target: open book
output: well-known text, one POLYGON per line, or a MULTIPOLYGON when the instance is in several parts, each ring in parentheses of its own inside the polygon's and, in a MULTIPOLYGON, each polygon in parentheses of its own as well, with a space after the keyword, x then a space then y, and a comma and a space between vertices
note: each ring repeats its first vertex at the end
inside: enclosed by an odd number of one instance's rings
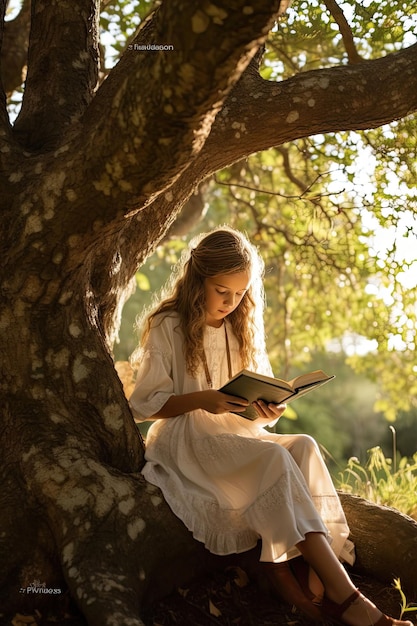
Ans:
MULTIPOLYGON (((242 370, 225 384, 220 390, 221 392, 244 398, 250 402, 261 399, 268 403, 280 404, 283 403, 288 403, 300 397, 333 379, 335 375, 329 376, 321 370, 317 370, 306 374, 301 375, 289 381, 286 381, 270 377, 246 370, 242 370)), ((243 411, 236 411, 236 413, 247 419, 254 420, 258 418, 258 413, 254 407, 249 406, 243 411)))

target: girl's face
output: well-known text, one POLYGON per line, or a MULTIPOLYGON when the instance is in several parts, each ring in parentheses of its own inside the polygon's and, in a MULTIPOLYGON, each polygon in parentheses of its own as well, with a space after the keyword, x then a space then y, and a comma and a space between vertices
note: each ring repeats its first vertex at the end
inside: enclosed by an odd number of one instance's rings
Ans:
POLYGON ((206 311, 206 323, 211 326, 220 327, 224 318, 237 308, 248 288, 250 283, 250 274, 246 271, 230 274, 221 274, 205 279, 204 283, 204 287, 206 311))

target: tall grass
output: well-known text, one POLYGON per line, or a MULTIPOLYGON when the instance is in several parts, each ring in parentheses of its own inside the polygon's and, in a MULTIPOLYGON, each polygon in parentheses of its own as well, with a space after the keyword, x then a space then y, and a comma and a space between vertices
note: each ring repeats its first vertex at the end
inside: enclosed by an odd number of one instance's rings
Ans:
MULTIPOLYGON (((417 451, 410 460, 405 456, 397 460, 395 432, 393 428, 393 459, 387 458, 379 446, 369 450, 366 464, 362 466, 357 458, 352 457, 348 462, 346 469, 340 472, 337 485, 340 490, 360 496, 378 504, 393 507, 403 513, 408 515, 417 521, 417 451)), ((394 579, 393 586, 399 593, 401 598, 401 612, 400 619, 407 619, 406 613, 417 612, 417 604, 409 603, 401 587, 400 579, 394 579)))
POLYGON ((394 460, 386 457, 380 447, 374 447, 368 451, 368 459, 364 466, 354 456, 349 460, 346 468, 341 472, 336 480, 338 489, 342 491, 360 496, 378 504, 393 507, 417 520, 417 451, 411 459, 403 457, 398 460, 394 453, 394 460))

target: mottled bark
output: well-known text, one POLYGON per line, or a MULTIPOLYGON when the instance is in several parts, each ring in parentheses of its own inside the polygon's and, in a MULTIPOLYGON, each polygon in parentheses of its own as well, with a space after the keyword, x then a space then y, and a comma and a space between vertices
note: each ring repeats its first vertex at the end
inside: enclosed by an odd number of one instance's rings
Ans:
POLYGON ((1 254, 0 343, 0 603, 3 611, 30 610, 52 601, 52 597, 24 594, 20 591, 36 579, 50 588, 68 589, 91 625, 140 625, 140 603, 208 565, 203 553, 155 490, 145 485, 139 473, 143 463, 143 446, 109 355, 120 309, 136 269, 162 238, 198 185, 213 172, 256 151, 317 132, 374 126, 417 109, 415 48, 352 68, 335 68, 298 76, 279 85, 261 80, 254 66, 244 72, 262 42, 280 3, 267 0, 237 0, 203 4, 197 0, 166 0, 135 39, 173 45, 174 51, 144 52, 129 49, 96 94, 97 62, 96 21, 99 1, 46 2, 39 0, 33 6, 27 86, 21 116, 13 128, 7 117, 4 94, 0 102, 0 249, 1 254))
POLYGON ((44 3, 40 0, 33 5, 27 83, 22 111, 13 129, 8 122, 3 101, 0 134, 1 175, 0 206, 1 213, 0 388, 0 485, 0 605, 3 611, 41 609, 51 598, 21 592, 35 580, 49 589, 68 589, 90 624, 140 624, 140 606, 144 594, 164 570, 166 587, 172 586, 182 563, 187 567, 187 551, 195 552, 193 541, 156 492, 145 485, 139 474, 143 461, 143 445, 131 415, 106 344, 106 288, 112 304, 121 298, 120 288, 133 276, 133 266, 120 254, 126 210, 133 216, 178 176, 202 146, 218 109, 263 39, 280 2, 257 1, 248 18, 243 0, 206 14, 197 2, 165 2, 154 17, 157 31, 173 40, 177 51, 169 62, 165 54, 128 55, 92 100, 97 73, 95 24, 99 2, 44 3), (107 114, 99 114, 104 102, 107 114))
POLYGON ((377 505, 361 498, 341 493, 341 500, 351 531, 351 539, 355 542, 357 558, 355 566, 357 570, 383 582, 392 583, 395 578, 400 578, 402 588, 407 596, 408 602, 415 603, 417 599, 417 580, 416 576, 417 562, 417 522, 394 509, 377 505))
MULTIPOLYGON (((1 63, 1 81, 6 94, 11 95, 16 88, 20 87, 25 76, 25 68, 27 61, 27 54, 30 25, 30 14, 31 0, 24 0, 20 12, 13 20, 9 21, 4 24, 4 34, 1 49, 0 61, 1 63)), ((7 1, 3 0, 2 4, 6 5, 7 1)))
POLYGON ((55 146, 62 140, 63 131, 80 117, 91 101, 98 77, 99 5, 95 0, 74 0, 70 2, 54 3, 52 10, 48 1, 36 0, 32 5, 28 61, 28 68, 21 110, 15 125, 15 132, 21 144, 28 150, 37 151, 55 146))

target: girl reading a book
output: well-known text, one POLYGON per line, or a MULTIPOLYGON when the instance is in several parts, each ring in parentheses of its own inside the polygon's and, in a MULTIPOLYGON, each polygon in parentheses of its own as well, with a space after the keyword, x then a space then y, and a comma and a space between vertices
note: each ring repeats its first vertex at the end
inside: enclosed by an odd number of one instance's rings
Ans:
POLYGON ((247 551, 261 541, 260 563, 275 590, 283 599, 318 621, 328 618, 353 626, 413 626, 409 623, 387 617, 354 587, 340 561, 353 562, 353 547, 348 539, 349 531, 339 500, 315 440, 306 435, 282 435, 269 432, 263 427, 275 424, 285 409, 283 405, 255 402, 259 418, 251 422, 237 414, 249 404, 244 400, 217 390, 243 368, 272 376, 265 346, 263 319, 263 264, 254 246, 239 232, 227 227, 217 229, 191 244, 190 249, 176 268, 162 298, 145 320, 141 345, 136 352, 137 381, 129 402, 137 421, 153 420, 147 435, 144 475, 149 482, 159 487, 170 507, 197 539, 213 554, 225 555, 247 551))

